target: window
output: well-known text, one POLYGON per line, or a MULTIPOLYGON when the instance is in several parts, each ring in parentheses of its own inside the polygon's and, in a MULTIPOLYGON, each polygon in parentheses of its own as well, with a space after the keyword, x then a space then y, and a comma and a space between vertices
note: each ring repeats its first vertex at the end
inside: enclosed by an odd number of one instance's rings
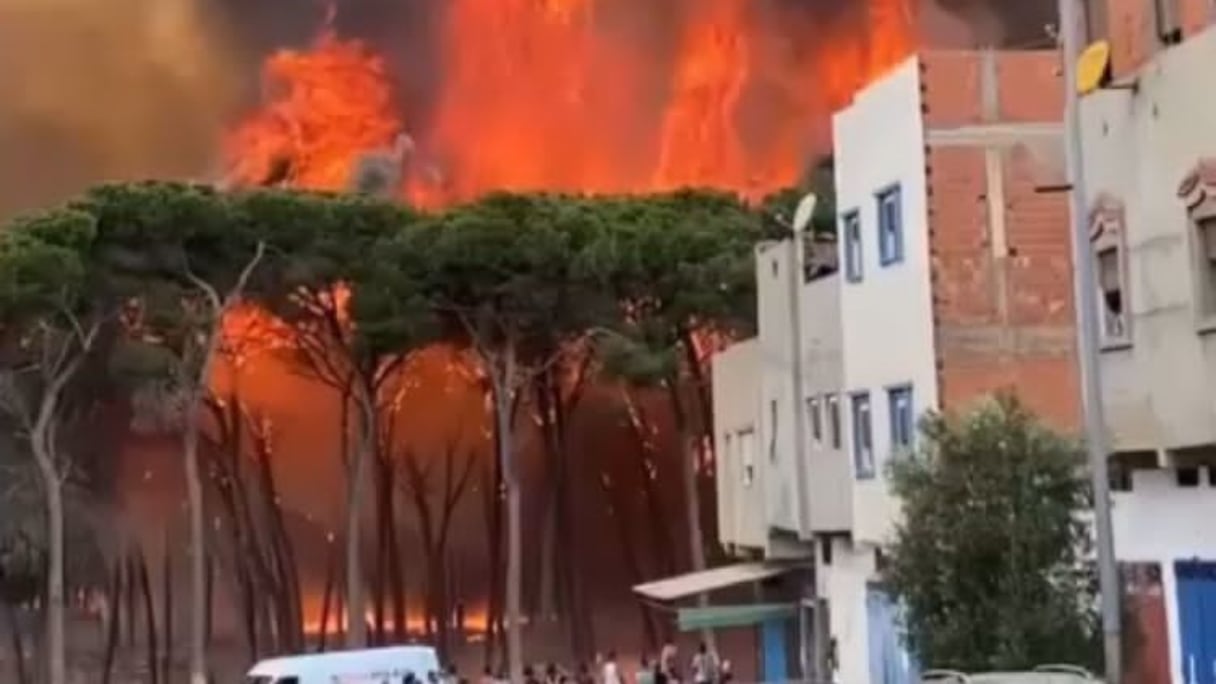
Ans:
POLYGON ((771 463, 776 463, 777 457, 778 410, 777 400, 770 400, 770 430, 769 453, 769 459, 771 463))
POLYGON ((1201 217, 1196 222, 1196 250, 1199 287, 1198 302, 1202 318, 1209 318, 1216 317, 1216 215, 1201 217))
POLYGON ((849 282, 860 282, 863 277, 863 260, 861 226, 859 212, 853 211, 843 216, 843 226, 846 273, 846 277, 849 282))
POLYGON ((735 454, 733 450, 733 442, 731 433, 725 433, 723 437, 722 451, 718 456, 724 468, 728 463, 730 467, 734 467, 733 463, 735 459, 735 454))
POLYGON ((825 400, 827 415, 827 421, 829 433, 829 442, 832 449, 840 449, 842 437, 841 430, 841 420, 839 402, 838 396, 834 394, 827 396, 825 400))
POLYGON ((890 438, 893 453, 906 453, 911 450, 915 437, 914 414, 912 395, 912 388, 908 386, 901 386, 888 389, 888 395, 890 426, 890 438))
POLYGON ((903 243, 901 192, 898 185, 876 194, 878 214, 878 232, 880 252, 880 263, 884 266, 895 264, 903 261, 904 256, 903 243))
POLYGON ((740 455, 740 462, 742 466, 742 482, 745 487, 749 487, 754 483, 755 475, 755 437, 753 431, 748 430, 739 433, 738 438, 738 444, 740 455))
POLYGON ((1091 43, 1108 38, 1107 11, 1107 4, 1109 0, 1085 0, 1084 4, 1085 14, 1085 23, 1087 43, 1091 43))
POLYGON ((868 393, 863 392, 852 395, 852 446, 857 479, 866 479, 874 477, 875 471, 872 444, 872 424, 870 398, 868 393))
POLYGON ((1177 195, 1184 203, 1192 229, 1190 241, 1194 274, 1193 297, 1199 333, 1216 332, 1216 158, 1202 158, 1181 182, 1177 195))
POLYGON ((1123 288, 1123 277, 1120 259, 1120 250, 1116 247, 1104 248, 1097 253, 1097 276, 1103 308, 1103 331, 1106 338, 1113 340, 1126 338, 1126 318, 1123 288))
POLYGON ((1189 488, 1198 487, 1200 478, 1198 467, 1181 467, 1176 470, 1176 477, 1177 485, 1182 488, 1189 488))
POLYGON ((1094 275, 1101 312, 1100 328, 1103 346, 1127 345, 1131 343, 1128 286, 1127 259, 1124 226, 1125 222, 1122 202, 1102 193, 1090 214, 1090 237, 1093 254, 1094 275))
POLYGON ((808 417, 810 425, 811 437, 815 445, 822 444, 823 428, 822 416, 820 408, 820 399, 815 397, 806 400, 808 417))
POLYGON ((1154 0, 1154 10, 1156 17, 1156 29, 1157 35, 1162 44, 1169 45, 1180 43, 1182 39, 1181 13, 1179 4, 1181 0, 1154 0))

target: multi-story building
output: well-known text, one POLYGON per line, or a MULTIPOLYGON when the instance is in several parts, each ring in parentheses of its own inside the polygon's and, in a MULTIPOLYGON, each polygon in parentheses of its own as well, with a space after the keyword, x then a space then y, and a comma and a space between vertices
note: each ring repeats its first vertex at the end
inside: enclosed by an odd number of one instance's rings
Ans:
POLYGON ((1216 4, 1210 0, 1162 0, 1140 3, 1095 0, 1091 5, 1090 39, 1109 41, 1109 74, 1099 89, 1081 98, 1082 157, 1089 212, 1087 217, 1099 297, 1100 378, 1111 457, 1114 542, 1124 579, 1128 682, 1216 682, 1216 589, 1216 537, 1205 522, 1216 516, 1216 304, 1216 87, 1212 71, 1216 64, 1216 4))
MULTIPOLYGON (((762 246, 757 253, 759 337, 715 359, 716 442, 720 476, 720 507, 729 513, 720 530, 725 544, 791 555, 797 551, 815 554, 815 623, 833 662, 836 681, 898 684, 909 680, 914 667, 899 642, 895 606, 875 585, 900 509, 889 488, 885 466, 914 449, 919 418, 929 409, 958 409, 990 393, 1011 389, 1033 410, 1060 427, 1075 428, 1078 412, 1067 203, 1062 187, 1061 89, 1056 55, 1043 52, 928 52, 915 56, 858 93, 833 121, 839 271, 812 262, 790 241, 762 246), (740 418, 744 402, 754 406, 751 421, 740 418), (759 378, 750 384, 728 384, 741 377, 759 378)), ((817 260, 823 249, 808 250, 817 260)))

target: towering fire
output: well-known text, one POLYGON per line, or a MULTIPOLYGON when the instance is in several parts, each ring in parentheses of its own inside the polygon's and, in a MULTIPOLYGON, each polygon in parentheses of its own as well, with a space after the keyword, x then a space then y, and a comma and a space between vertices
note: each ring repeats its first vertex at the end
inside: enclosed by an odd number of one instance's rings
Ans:
POLYGON ((356 154, 386 144, 402 127, 394 111, 392 93, 382 60, 357 41, 340 40, 329 20, 309 52, 281 51, 272 56, 264 66, 266 105, 237 128, 227 140, 225 154, 235 166, 233 171, 239 180, 249 183, 281 182, 314 189, 339 189, 346 183, 356 154))
POLYGON ((828 114, 859 85, 908 55, 913 43, 912 0, 862 0, 795 7, 790 3, 716 0, 449 0, 437 22, 437 90, 423 122, 405 122, 398 116, 383 59, 358 41, 339 38, 328 25, 309 51, 281 51, 266 63, 267 100, 230 138, 226 151, 240 181, 263 182, 269 177, 304 187, 335 188, 343 184, 355 156, 371 148, 387 146, 395 134, 406 132, 418 143, 412 150, 403 194, 423 205, 435 205, 472 197, 489 189, 553 189, 595 192, 642 191, 689 185, 722 187, 754 197, 796 181, 822 136, 815 138, 828 114))

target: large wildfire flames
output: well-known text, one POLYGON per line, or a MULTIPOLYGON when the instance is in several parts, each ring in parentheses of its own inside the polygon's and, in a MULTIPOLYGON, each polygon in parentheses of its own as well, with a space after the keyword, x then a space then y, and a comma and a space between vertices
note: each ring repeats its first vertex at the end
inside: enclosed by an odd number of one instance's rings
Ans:
MULTIPOLYGON (((407 135, 400 197, 431 208, 471 198, 490 189, 640 192, 694 185, 731 189, 753 198, 796 182, 813 155, 826 147, 825 125, 829 112, 845 103, 855 89, 905 57, 912 48, 912 0, 848 0, 852 7, 791 30, 790 21, 810 21, 804 12, 757 12, 762 3, 742 0, 449 0, 438 20, 439 81, 427 121, 408 121, 395 95, 386 59, 358 40, 341 37, 333 26, 333 11, 309 49, 278 51, 264 65, 264 102, 229 135, 224 150, 235 181, 248 184, 276 183, 318 189, 344 189, 360 154, 390 147, 397 136, 407 135), (605 16, 612 8, 630 4, 655 10, 652 27, 642 29, 628 23, 630 16, 605 16)), ((318 596, 309 595, 309 628, 317 629, 318 596)))
POLYGON ((648 2, 656 29, 629 28, 630 17, 610 12, 631 3, 585 0, 449 0, 439 20, 440 81, 429 122, 407 122, 399 115, 383 58, 358 41, 339 37, 329 21, 309 49, 275 53, 265 66, 266 102, 231 134, 225 151, 238 180, 248 183, 272 181, 319 189, 342 188, 359 153, 388 146, 397 133, 412 136, 402 196, 427 207, 466 199, 490 189, 550 189, 594 192, 645 191, 691 185, 729 188, 753 197, 796 182, 812 151, 824 144, 822 129, 828 112, 845 102, 853 90, 909 53, 912 43, 912 0, 865 0, 811 24, 805 12, 739 0, 648 2))
MULTIPOLYGON (((915 0, 436 0, 412 4, 433 5, 433 62, 401 70, 392 48, 352 38, 339 30, 344 5, 339 0, 307 48, 277 51, 263 63, 263 93, 258 106, 228 131, 222 146, 225 165, 236 182, 322 189, 343 189, 359 156, 409 135, 400 197, 430 208, 468 199, 492 189, 642 192, 694 185, 732 189, 753 198, 796 182, 815 154, 827 150, 826 119, 855 89, 905 57, 913 49, 915 0), (401 88, 429 69, 430 88, 401 88), (405 101, 423 91, 426 102, 405 101)), ((0 190, 0 210, 58 199, 102 178, 201 175, 216 123, 225 120, 240 90, 235 84, 241 38, 210 13, 220 0, 0 0, 0 64, 41 79, 27 79, 0 109, 0 143, 21 163, 0 169, 11 191, 0 190), (47 47, 64 24, 71 38, 47 47), (94 79, 84 66, 102 68, 110 77, 94 79)), ((251 360, 258 348, 282 343, 285 335, 259 312, 244 310, 226 320, 230 362, 215 378, 218 386, 247 371, 246 400, 273 407, 283 427, 284 453, 318 454, 315 464, 283 473, 284 498, 330 525, 337 516, 328 478, 336 475, 330 435, 317 416, 334 408, 305 406, 308 389, 265 357, 251 360)), ((177 512, 178 490, 144 473, 139 495, 177 512)), ((414 425, 432 427, 454 411, 430 396, 408 410, 414 425)), ((316 630, 321 601, 314 567, 305 602, 307 628, 316 630)), ((470 627, 485 625, 484 607, 469 615, 470 627)), ((281 3, 240 0, 229 4, 257 8, 281 3)))

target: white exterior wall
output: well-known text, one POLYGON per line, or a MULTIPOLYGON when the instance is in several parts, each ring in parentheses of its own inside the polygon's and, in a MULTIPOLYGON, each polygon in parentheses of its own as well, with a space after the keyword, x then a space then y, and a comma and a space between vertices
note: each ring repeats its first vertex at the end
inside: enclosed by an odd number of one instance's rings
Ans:
POLYGON ((1205 522, 1216 518, 1216 491, 1211 487, 1206 473, 1201 473, 1199 487, 1179 488, 1173 470, 1134 471, 1132 491, 1113 493, 1112 525, 1115 531, 1115 553, 1118 560, 1130 562, 1155 562, 1160 564, 1170 650, 1169 656, 1172 682, 1185 682, 1179 650, 1180 634, 1174 562, 1194 558, 1209 560, 1216 559, 1216 537, 1205 522))
POLYGON ((1191 259, 1190 226, 1183 203, 1177 196, 1178 185, 1203 156, 1216 158, 1216 88, 1209 87, 1216 58, 1216 31, 1215 27, 1162 54, 1139 75, 1138 90, 1105 90, 1085 97, 1082 104, 1085 174, 1091 204, 1104 192, 1123 202, 1126 216, 1128 266, 1131 348, 1104 352, 1101 364, 1107 421, 1116 451, 1168 449, 1216 442, 1216 335, 1198 335, 1195 301, 1195 268, 1191 259))
MULTIPOLYGON (((930 285, 927 219, 925 139, 922 119, 918 61, 915 57, 856 95, 852 105, 833 116, 837 208, 841 217, 854 209, 860 213, 864 271, 861 283, 848 282, 844 275, 846 267, 846 240, 840 239, 842 334, 844 352, 844 392, 870 392, 876 478, 855 481, 853 504, 854 535, 858 541, 879 543, 889 538, 898 507, 890 493, 883 471, 890 449, 887 387, 910 383, 917 415, 937 404, 936 374, 930 285), (882 267, 879 261, 876 192, 897 183, 901 186, 904 262, 882 267)), ((849 396, 843 398, 846 429, 845 447, 849 462, 853 464, 851 404, 849 396)))
MULTIPOLYGON (((1216 157, 1216 90, 1208 86, 1216 59, 1216 27, 1211 29, 1161 54, 1139 74, 1137 90, 1104 90, 1085 97, 1082 102, 1084 167, 1091 206, 1102 193, 1122 202, 1125 214, 1126 281, 1131 347, 1104 351, 1101 360, 1104 406, 1113 452, 1152 451, 1166 454, 1177 448, 1216 444, 1216 336, 1198 333, 1195 267, 1192 257, 1191 226, 1176 189, 1202 157, 1216 157)), ((1216 538, 1207 522, 1216 516, 1216 493, 1202 472, 1198 488, 1179 488, 1173 469, 1133 471, 1131 492, 1114 492, 1113 520, 1116 558, 1124 562, 1159 562, 1166 610, 1172 681, 1184 682, 1179 653, 1180 635, 1174 562, 1186 559, 1216 560, 1216 538)))
POLYGON ((843 382, 843 353, 840 300, 841 274, 837 273, 803 284, 801 292, 803 364, 804 374, 802 417, 807 423, 805 433, 808 444, 805 492, 809 498, 810 525, 813 532, 839 532, 852 530, 853 510, 852 468, 846 450, 833 447, 830 421, 826 407, 826 398, 835 396, 840 406, 840 445, 844 446, 845 414, 846 402, 842 392, 843 382), (815 441, 805 401, 812 397, 818 398, 822 424, 822 440, 815 441))
POLYGON ((837 664, 833 681, 843 683, 870 682, 868 624, 866 606, 868 584, 876 573, 874 549, 869 545, 858 546, 844 539, 835 538, 831 540, 833 557, 831 566, 823 565, 817 568, 817 590, 829 600, 829 632, 836 641, 837 664))
POLYGON ((798 469, 794 458, 796 443, 794 421, 799 418, 795 411, 793 390, 794 351, 791 332, 790 279, 792 264, 790 241, 762 244, 756 251, 757 318, 759 347, 760 385, 758 421, 760 426, 762 459, 768 472, 765 505, 765 517, 770 527, 794 533, 799 532, 798 469))
POLYGON ((755 338, 735 344, 714 356, 711 365, 718 522, 718 537, 724 545, 763 549, 767 539, 767 526, 764 519, 765 475, 760 447, 761 437, 757 420, 759 391, 758 363, 760 346, 755 338), (755 469, 753 482, 746 484, 744 476, 744 444, 740 436, 750 430, 753 435, 755 469))

